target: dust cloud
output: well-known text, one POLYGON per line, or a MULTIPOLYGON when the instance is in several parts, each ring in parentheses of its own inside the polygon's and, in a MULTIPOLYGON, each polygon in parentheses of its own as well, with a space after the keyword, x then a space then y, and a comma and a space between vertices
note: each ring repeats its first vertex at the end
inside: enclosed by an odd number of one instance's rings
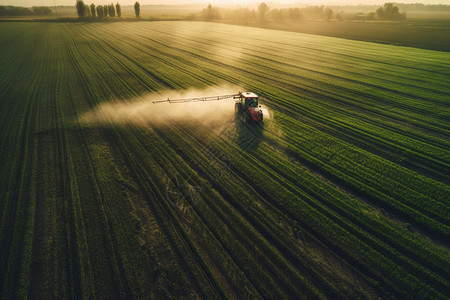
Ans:
POLYGON ((216 127, 231 122, 234 118, 234 106, 235 100, 232 98, 222 100, 176 103, 169 103, 167 102, 154 104, 151 102, 168 99, 174 100, 178 99, 226 95, 236 94, 240 91, 240 87, 230 86, 216 86, 205 89, 193 89, 182 91, 166 91, 163 93, 153 93, 134 99, 126 101, 118 101, 101 104, 80 116, 79 122, 86 126, 98 126, 110 124, 116 124, 120 125, 133 124, 144 126, 158 125, 162 125, 174 123, 185 123, 196 124, 206 126, 214 125, 216 127))
POLYGON ((259 105, 261 106, 261 108, 263 115, 264 119, 266 119, 267 121, 267 119, 271 120, 273 117, 272 111, 267 108, 267 107, 263 105, 259 105))

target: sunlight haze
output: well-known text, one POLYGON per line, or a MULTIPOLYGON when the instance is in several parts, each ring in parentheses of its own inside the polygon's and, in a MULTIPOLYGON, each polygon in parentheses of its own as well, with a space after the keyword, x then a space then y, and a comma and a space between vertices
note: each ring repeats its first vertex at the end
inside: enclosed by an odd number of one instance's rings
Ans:
MULTIPOLYGON (((244 5, 246 4, 264 2, 264 1, 244 0, 232 0, 228 1, 212 0, 170 0, 166 1, 158 0, 143 0, 138 2, 142 5, 155 5, 159 4, 166 5, 180 5, 204 3, 210 3, 214 5, 235 4, 240 4, 244 5)), ((286 4, 298 4, 317 5, 321 4, 336 5, 355 5, 364 4, 369 5, 378 4, 382 4, 389 1, 381 0, 355 1, 343 0, 324 0, 320 1, 312 0, 295 1, 291 0, 278 0, 276 1, 265 1, 267 4, 273 3, 286 4)), ((0 0, 0 5, 9 5, 30 7, 35 6, 52 6, 56 4, 58 6, 70 6, 75 4, 76 0, 0 0)), ((431 0, 413 1, 394 1, 401 3, 411 3, 415 2, 427 4, 450 4, 450 0, 431 0)), ((131 5, 135 3, 135 0, 111 1, 107 0, 97 1, 86 0, 85 3, 99 2, 103 3, 118 2, 122 5, 131 5)))

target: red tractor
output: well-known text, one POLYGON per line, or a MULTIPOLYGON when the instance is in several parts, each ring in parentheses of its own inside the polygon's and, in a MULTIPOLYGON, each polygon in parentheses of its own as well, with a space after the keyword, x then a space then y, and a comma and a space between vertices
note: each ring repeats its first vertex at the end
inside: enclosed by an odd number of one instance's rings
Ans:
POLYGON ((236 114, 241 116, 242 120, 245 122, 250 119, 255 122, 263 122, 263 113, 260 106, 258 104, 259 97, 255 93, 247 92, 241 92, 237 95, 232 98, 240 100, 235 103, 235 110, 236 114))

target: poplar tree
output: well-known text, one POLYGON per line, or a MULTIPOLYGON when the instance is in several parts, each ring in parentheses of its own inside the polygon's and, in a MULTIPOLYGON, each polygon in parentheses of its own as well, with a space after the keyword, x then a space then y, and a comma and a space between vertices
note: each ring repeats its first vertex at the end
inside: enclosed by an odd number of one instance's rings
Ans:
POLYGON ((136 16, 136 18, 139 18, 140 14, 140 6, 139 2, 136 1, 136 3, 134 5, 135 12, 136 16))

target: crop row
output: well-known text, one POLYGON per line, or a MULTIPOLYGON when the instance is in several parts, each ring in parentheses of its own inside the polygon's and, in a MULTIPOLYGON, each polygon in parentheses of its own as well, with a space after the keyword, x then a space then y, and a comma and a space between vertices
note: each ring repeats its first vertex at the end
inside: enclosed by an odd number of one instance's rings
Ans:
MULTIPOLYGON (((167 65, 166 61, 167 63, 167 60, 162 62, 164 63, 162 64, 167 65)), ((171 79, 174 80, 176 81, 177 80, 176 77, 171 79)), ((150 49, 153 50, 151 53, 155 53, 154 49, 150 49)), ((163 54, 160 53, 159 55, 161 56, 163 54)), ((168 72, 170 71, 165 71, 168 72)))
MULTIPOLYGON (((149 175, 140 165, 136 165, 136 160, 130 160, 133 158, 151 163, 149 158, 138 152, 133 152, 134 156, 130 157, 127 153, 128 144, 122 144, 120 135, 119 137, 114 129, 107 133, 107 140, 112 141, 111 145, 121 153, 121 159, 126 167, 133 170, 132 178, 139 184, 143 191, 153 214, 158 221, 159 225, 164 231, 169 243, 168 249, 171 249, 165 255, 172 257, 172 261, 168 261, 166 265, 162 265, 163 259, 159 258, 158 264, 165 270, 169 269, 172 263, 180 264, 184 274, 176 273, 182 271, 175 268, 173 271, 167 272, 169 284, 178 285, 177 287, 161 286, 161 291, 157 292, 167 296, 181 290, 188 290, 192 288, 185 284, 180 284, 184 277, 187 284, 187 278, 197 278, 200 283, 202 274, 207 270, 200 261, 200 264, 194 262, 198 259, 189 241, 180 229, 177 222, 171 221, 170 214, 165 203, 153 204, 155 200, 163 201, 165 200, 161 194, 161 189, 153 187, 154 183, 150 180, 151 176, 156 170, 154 166, 149 168, 150 172, 149 175), (189 259, 189 262, 184 263, 181 261, 189 259), (202 273, 197 272, 203 269, 202 273), (186 242, 180 244, 183 240, 186 242)), ((96 73, 95 65, 91 66, 81 63, 84 49, 75 44, 72 49, 74 62, 78 66, 79 76, 78 77, 84 85, 83 89, 87 94, 86 99, 91 107, 98 104, 100 99, 95 96, 103 89, 100 87, 92 87, 90 83, 84 80, 92 74, 96 73)), ((133 92, 120 77, 116 76, 117 72, 109 72, 102 77, 110 84, 113 82, 116 88, 120 87, 123 95, 133 96, 133 92)), ((118 67, 117 64, 108 62, 111 58, 105 53, 101 57, 103 61, 100 65, 107 65, 113 68, 118 67)), ((195 280, 190 281, 195 284, 195 290, 204 296, 207 289, 195 280)), ((109 172, 102 172, 108 182, 109 172)), ((136 147, 136 142, 130 140, 129 144, 136 147)), ((98 150, 98 155, 105 152, 105 151, 98 150)), ((129 254, 123 253, 125 259, 129 254)), ((153 254, 158 257, 162 254, 153 254)), ((212 279, 212 284, 214 287, 214 279, 212 279)))
POLYGON ((0 172, 1 244, 0 297, 19 296, 137 298, 199 297, 204 298, 445 298, 449 287, 449 259, 445 241, 435 242, 448 235, 448 186, 445 182, 448 165, 448 126, 439 126, 447 115, 445 94, 447 87, 445 54, 312 36, 251 29, 242 33, 239 27, 215 24, 170 22, 122 24, 0 24, 17 31, 21 39, 2 33, 0 37, 5 73, 0 74, 0 110, 2 168, 0 172), (235 120, 223 120, 224 114, 218 113, 217 128, 203 125, 201 121, 172 119, 165 108, 157 105, 146 127, 129 123, 93 125, 80 124, 80 115, 104 102, 133 103, 131 99, 146 93, 158 94, 173 89, 201 88, 223 84, 238 86, 261 94, 275 118, 267 118, 263 128, 235 120), (416 80, 427 77, 428 87, 416 80), (16 52, 2 47, 7 41, 16 52))
MULTIPOLYGON (((240 259, 242 265, 242 258, 243 250, 242 246, 233 246, 229 244, 234 240, 229 238, 228 238, 226 243, 222 242, 222 244, 224 244, 228 247, 236 248, 234 256, 240 259), (237 255, 238 252, 241 255, 237 255)), ((145 170, 152 170, 159 169, 155 166, 147 165, 149 161, 148 153, 145 158, 141 156, 142 154, 143 153, 136 152, 136 148, 133 152, 133 155, 135 155, 139 157, 142 162, 145 166, 145 170)), ((272 291, 267 287, 261 286, 258 282, 259 287, 263 289, 265 291, 264 294, 269 295, 271 294, 269 293, 273 293, 276 291, 281 294, 282 293, 274 284, 272 287, 272 291)), ((147 181, 150 180, 146 177, 151 177, 155 179, 156 181, 158 177, 160 181, 161 179, 161 175, 155 177, 150 174, 147 175, 139 180, 143 180, 147 181)), ((128 137, 128 143, 124 143, 119 147, 118 148, 120 149, 128 147, 126 145, 130 144, 135 145, 136 142, 131 142, 128 137)), ((265 273, 260 271, 258 276, 254 275, 249 275, 253 277, 253 280, 257 280, 255 279, 263 275, 265 273)), ((157 161, 157 165, 163 164, 164 160, 161 156, 157 161)), ((256 271, 249 269, 248 268, 249 264, 247 262, 247 266, 245 267, 250 274, 252 274, 256 271)), ((159 201, 165 201, 165 199, 160 196, 155 198, 159 198, 159 201)), ((112 139, 113 140, 120 140, 119 136, 112 139)), ((247 256, 249 260, 251 260, 255 259, 250 257, 252 256, 247 256)), ((209 226, 217 226, 217 225, 213 223, 209 226)), ((132 166, 133 169, 137 168, 137 166, 132 166)), ((136 171, 138 174, 143 171, 136 171)), ((109 79, 111 80, 115 80, 117 79, 111 78, 109 79)), ((266 279, 270 281, 270 277, 266 279)), ((148 150, 148 147, 143 148, 148 150)), ((160 182, 160 186, 162 187, 163 186, 160 182)), ((142 185, 145 182, 141 182, 142 185)), ((231 225, 234 222, 230 222, 231 225)), ((131 164, 131 161, 128 163, 131 164)), ((238 232, 240 231, 236 231, 234 232, 238 232)), ((275 278, 278 276, 274 276, 275 278)), ((169 176, 170 174, 166 175, 169 176)), ((142 176, 137 175, 140 177, 142 176)), ((149 139, 152 140, 154 139, 149 139)), ((150 146, 152 145, 147 145, 150 146)), ((233 250, 228 250, 231 251, 233 250)))
MULTIPOLYGON (((375 115, 371 115, 368 119, 367 114, 356 113, 348 114, 348 104, 344 111, 336 107, 324 106, 325 105, 317 102, 317 97, 324 98, 316 92, 314 95, 316 100, 308 99, 312 97, 308 97, 303 95, 300 95, 298 91, 295 94, 290 91, 291 96, 286 99, 273 99, 273 102, 280 107, 281 107, 277 100, 281 100, 286 103, 283 107, 287 107, 294 105, 299 108, 316 111, 320 111, 320 114, 325 114, 326 111, 329 116, 318 121, 323 122, 328 119, 331 120, 336 119, 336 112, 340 110, 346 113, 341 115, 347 119, 344 119, 346 126, 344 129, 354 135, 358 134, 361 136, 356 129, 362 125, 359 124, 364 124, 364 132, 368 129, 367 124, 375 128, 370 130, 375 133, 374 129, 376 130, 376 134, 380 136, 378 139, 373 139, 374 134, 368 135, 362 135, 367 144, 371 142, 375 141, 383 148, 387 146, 393 149, 392 151, 398 152, 399 158, 402 156, 411 157, 410 161, 414 162, 421 158, 422 165, 431 163, 434 164, 433 160, 443 160, 447 155, 443 150, 447 145, 442 138, 442 137, 434 141, 430 140, 430 134, 426 137, 419 131, 415 132, 414 139, 409 141, 405 139, 410 134, 409 131, 410 130, 409 125, 403 131, 398 131, 398 124, 394 123, 387 128, 385 118, 381 119, 375 123, 370 119, 379 118, 375 115), (440 147, 440 149, 436 148, 439 151, 434 150, 435 152, 432 157, 427 156, 423 156, 422 151, 429 151, 433 149, 433 144, 440 147), (302 97, 302 101, 293 103, 289 100, 295 97, 302 97), (421 135, 425 137, 422 138, 426 143, 424 143, 416 139, 421 135), (361 122, 355 124, 355 118, 359 118, 361 122), (403 146, 400 148, 396 145, 400 143, 403 146), (374 123, 375 127, 369 123, 374 123), (399 132, 400 134, 396 133, 395 131, 399 132), (389 145, 386 141, 389 141, 389 145)), ((211 60, 213 53, 209 53, 212 55, 202 55, 201 60, 195 61, 191 58, 191 64, 202 66, 205 60, 211 60)), ((236 77, 243 71, 247 72, 247 70, 253 66, 249 65, 244 68, 246 69, 238 68, 233 65, 228 67, 236 68, 237 72, 231 72, 230 75, 236 77)), ((271 85, 269 83, 280 80, 273 78, 267 79, 263 77, 258 81, 262 84, 271 85)), ((181 51, 174 50, 173 47, 167 47, 164 52, 166 56, 173 51, 180 53, 181 51)), ((272 68, 273 74, 277 74, 281 72, 278 64, 276 67, 272 68)), ((255 69, 250 78, 252 78, 259 75, 258 69, 255 69)), ((304 85, 299 81, 296 86, 304 90, 304 85)), ((338 119, 331 125, 335 126, 342 121, 338 119)), ((218 61, 213 63, 223 64, 221 63, 222 57, 218 57, 218 61)), ((441 126, 433 126, 434 130, 440 130, 441 126)), ((211 70, 211 73, 218 69, 218 65, 216 64, 214 70, 211 70)), ((414 117, 414 122, 418 124, 417 116, 414 117)), ((183 50, 181 54, 187 54, 188 50, 183 50)), ((335 90, 342 92, 343 87, 335 90)), ((406 119, 409 123, 413 121, 413 119, 406 119)), ((235 82, 242 81, 238 77, 235 82)), ((287 84, 280 81, 281 86, 287 84)), ((397 116, 402 112, 397 110, 397 116)), ((265 77, 269 72, 264 72, 265 77)), ((170 56, 177 57, 178 56, 174 54, 170 56)), ((182 48, 186 48, 189 46, 185 46, 182 48)), ((203 49, 199 45, 199 49, 203 49)), ((288 79, 292 80, 292 76, 288 79)), ((342 99, 342 95, 338 97, 342 99)), ((228 73, 227 70, 223 71, 228 73)), ((347 97, 343 99, 349 99, 347 97)))
MULTIPOLYGON (((190 155, 199 156, 200 154, 192 151, 192 147, 186 147, 190 150, 184 150, 186 151, 184 155, 190 155)), ((197 161, 192 157, 190 157, 185 160, 189 161, 193 161, 193 166, 198 165, 199 165, 198 161, 197 161)), ((378 240, 377 244, 377 248, 385 249, 389 249, 390 248, 385 248, 384 243, 380 243, 378 240)), ((427 275, 432 275, 433 278, 433 274, 428 271, 425 271, 423 278, 431 279, 427 275)), ((376 221, 373 227, 373 229, 370 225, 369 228, 372 228, 372 232, 376 230, 377 226, 380 226, 380 224, 376 224, 376 221)), ((441 279, 437 279, 439 283, 437 283, 445 286, 445 281, 441 279)), ((255 168, 258 165, 254 162, 255 163, 249 162, 245 163, 251 165, 255 168)), ((178 141, 182 139, 180 135, 178 137, 173 139, 173 141, 178 141)), ((217 188, 216 186, 220 186, 222 182, 221 180, 215 184, 215 186, 217 188)), ((364 239, 368 237, 367 233, 366 236, 359 236, 359 238, 363 238, 364 239)), ((436 257, 438 262, 436 263, 442 262, 440 258, 436 257)), ((236 167, 237 169, 241 169, 245 168, 241 165, 242 166, 236 167)), ((263 182, 267 183, 267 180, 260 180, 258 181, 263 182)), ((183 149, 177 148, 179 152, 183 151, 183 149)), ((246 172, 242 171, 238 173, 240 175, 246 172)), ((269 194, 273 194, 273 191, 269 192, 271 193, 267 192, 267 196, 269 194)), ((247 180, 249 179, 245 177, 241 180, 247 180)), ((266 160, 263 161, 274 161, 270 159, 266 160)), ((260 173, 267 173, 267 169, 265 171, 260 173)), ((187 135, 185 134, 181 135, 185 137, 187 135)), ((288 177, 284 176, 285 179, 290 178, 288 177)), ((385 233, 384 233, 385 236, 389 234, 385 233)), ((277 168, 277 170, 281 169, 283 168, 277 168)), ((341 209, 345 210, 344 208, 341 209)), ((179 142, 176 143, 179 144, 179 142)), ((229 152, 229 150, 226 151, 229 152)), ((421 267, 418 268, 421 269, 421 267)), ((249 172, 251 171, 246 171, 249 172)), ((281 195, 276 195, 279 196, 281 195)), ((276 196, 275 199, 277 198, 276 196)), ((341 226, 343 225, 342 223, 341 226)), ((388 250, 391 251, 393 250, 388 250)))

